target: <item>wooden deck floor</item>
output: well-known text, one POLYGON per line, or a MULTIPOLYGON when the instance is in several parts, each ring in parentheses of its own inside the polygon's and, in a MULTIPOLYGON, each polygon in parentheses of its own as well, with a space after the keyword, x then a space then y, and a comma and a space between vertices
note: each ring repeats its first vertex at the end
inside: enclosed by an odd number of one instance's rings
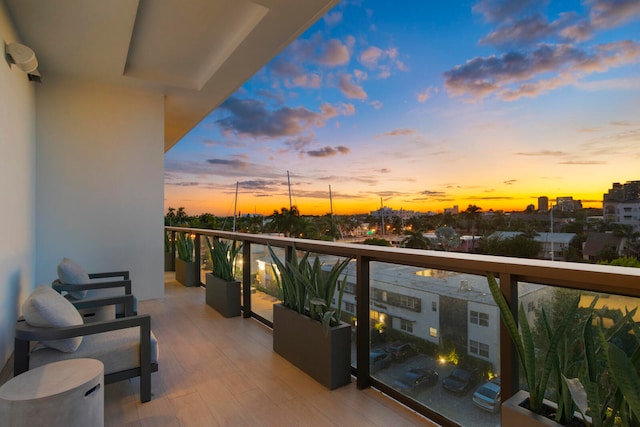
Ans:
POLYGON ((352 384, 330 392, 272 351, 272 331, 253 320, 240 318, 225 319, 204 303, 204 290, 200 288, 186 288, 174 281, 172 272, 165 275, 165 298, 140 302, 139 312, 152 314, 152 328, 160 343, 159 372, 152 374, 152 402, 140 404, 137 379, 109 385, 105 388, 105 426, 365 426, 396 427, 434 424, 372 389, 358 390, 353 379, 352 384))

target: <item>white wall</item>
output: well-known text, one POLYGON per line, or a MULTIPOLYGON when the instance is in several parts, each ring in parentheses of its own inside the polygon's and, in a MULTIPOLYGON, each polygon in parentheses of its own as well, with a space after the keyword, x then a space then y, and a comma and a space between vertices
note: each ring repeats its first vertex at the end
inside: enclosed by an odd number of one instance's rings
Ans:
POLYGON ((91 83, 45 75, 37 91, 36 116, 37 149, 36 154, 36 231, 37 235, 36 282, 50 284, 56 277, 56 267, 63 257, 73 258, 90 272, 130 269, 134 293, 141 299, 162 297, 164 292, 163 217, 164 154, 163 150, 163 96, 159 93, 91 83))
POLYGON ((0 211, 0 222, 3 226, 0 243, 0 370, 6 362, 13 350, 15 323, 21 304, 33 287, 33 270, 35 262, 34 221, 35 187, 35 85, 27 80, 27 75, 5 62, 4 43, 17 42, 17 37, 6 11, 4 3, 0 0, 0 193, 1 206, 0 211))

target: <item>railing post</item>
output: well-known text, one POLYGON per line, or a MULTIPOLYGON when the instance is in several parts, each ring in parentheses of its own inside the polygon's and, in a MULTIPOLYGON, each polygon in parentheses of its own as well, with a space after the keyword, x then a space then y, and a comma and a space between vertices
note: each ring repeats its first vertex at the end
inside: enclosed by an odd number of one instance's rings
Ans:
POLYGON ((251 318, 251 261, 251 243, 248 241, 242 241, 243 251, 242 255, 243 265, 242 283, 243 289, 242 296, 243 294, 243 318, 251 318))
POLYGON ((170 233, 171 233, 171 254, 174 261, 175 261, 176 255, 176 232, 172 230, 170 233))
POLYGON ((357 382, 357 388, 361 389, 369 387, 370 383, 369 379, 370 375, 369 357, 370 335, 369 319, 370 315, 369 303, 370 297, 370 259, 361 255, 356 258, 356 315, 357 319, 356 338, 357 382))
MULTIPOLYGON (((500 321, 500 362, 501 392, 502 400, 505 401, 519 390, 519 360, 515 345, 512 340, 504 323, 500 321)), ((503 273, 499 275, 500 288, 510 308, 515 319, 518 319, 518 294, 517 281, 513 275, 507 273, 503 273)))
POLYGON ((196 233, 194 239, 194 260, 197 270, 197 281, 200 287, 204 285, 201 280, 201 248, 200 250, 201 242, 201 235, 196 233))

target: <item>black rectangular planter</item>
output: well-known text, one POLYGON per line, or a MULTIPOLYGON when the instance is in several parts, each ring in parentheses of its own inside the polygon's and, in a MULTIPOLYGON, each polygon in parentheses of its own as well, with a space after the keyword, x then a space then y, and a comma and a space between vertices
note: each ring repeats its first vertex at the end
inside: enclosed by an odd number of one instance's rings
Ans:
POLYGON ((351 379, 351 325, 344 323, 330 329, 327 336, 324 331, 321 323, 285 307, 281 304, 275 304, 273 308, 273 350, 329 389, 334 389, 350 383, 351 379))
POLYGON ((179 258, 176 258, 175 263, 175 279, 183 285, 188 287, 193 286, 199 286, 198 274, 197 265, 193 262, 187 262, 179 258))
POLYGON ((170 252, 165 252, 164 255, 164 271, 166 272, 170 272, 175 271, 175 256, 170 252))
POLYGON ((206 273, 206 303, 225 317, 234 317, 241 315, 241 283, 238 281, 226 281, 210 273, 206 273))

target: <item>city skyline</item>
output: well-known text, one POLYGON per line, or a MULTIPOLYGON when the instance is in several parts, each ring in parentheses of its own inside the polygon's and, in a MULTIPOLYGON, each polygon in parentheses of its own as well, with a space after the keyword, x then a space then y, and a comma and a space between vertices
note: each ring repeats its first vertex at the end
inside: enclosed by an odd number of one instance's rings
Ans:
POLYGON ((329 185, 334 214, 367 213, 383 205, 398 209, 440 212, 457 204, 462 211, 471 203, 487 210, 523 210, 530 204, 537 206, 538 196, 556 197, 571 196, 587 207, 602 207, 602 196, 614 183, 636 180, 640 155, 640 44, 639 37, 640 2, 603 0, 551 2, 484 0, 473 2, 341 2, 262 69, 165 154, 165 207, 184 207, 189 214, 233 215, 238 184, 237 212, 269 214, 290 204, 287 172, 290 176, 292 202, 305 216, 330 213, 329 185))

